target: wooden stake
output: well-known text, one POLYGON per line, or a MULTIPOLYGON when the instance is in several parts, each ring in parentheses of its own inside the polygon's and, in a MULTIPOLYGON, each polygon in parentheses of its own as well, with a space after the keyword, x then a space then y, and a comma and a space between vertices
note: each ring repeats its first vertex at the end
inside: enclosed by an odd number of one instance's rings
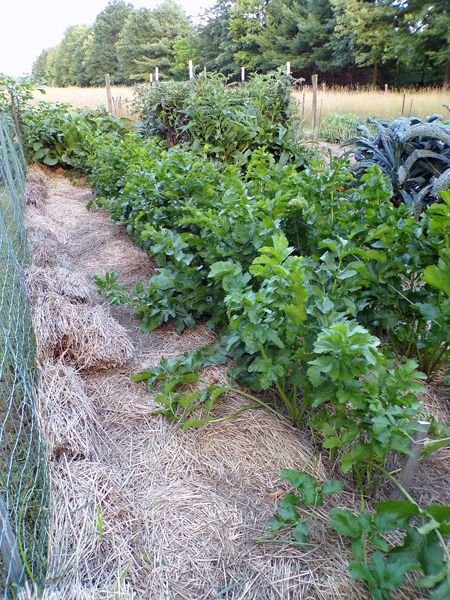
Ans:
POLYGON ((413 102, 414 98, 412 96, 409 109, 409 115, 407 116, 411 117, 413 102))
POLYGON ((403 117, 404 113, 405 103, 406 97, 406 93, 403 94, 402 109, 401 114, 403 117))
POLYGON ((303 89, 302 104, 302 124, 304 124, 305 116, 305 89, 303 89))
MULTIPOLYGON (((428 430, 430 426, 430 423, 425 421, 419 421, 417 430, 413 433, 413 439, 411 447, 411 454, 408 458, 405 465, 401 471, 399 478, 399 482, 406 491, 409 488, 416 472, 419 461, 424 445, 424 443, 427 438, 428 430)), ((401 499, 404 497, 396 487, 392 493, 391 497, 395 499, 401 499)))
POLYGON ((323 100, 323 98, 321 98, 317 124, 317 135, 319 135, 321 121, 322 119, 323 100))
POLYGON ((110 75, 106 73, 105 78, 106 91, 107 99, 107 104, 109 113, 112 114, 113 112, 112 97, 111 92, 110 75))
POLYGON ((312 100, 312 136, 314 139, 316 135, 317 123, 317 102, 318 80, 318 74, 314 74, 312 77, 313 99, 312 100))
POLYGON ((385 87, 385 94, 389 93, 388 92, 388 85, 386 82, 385 87))

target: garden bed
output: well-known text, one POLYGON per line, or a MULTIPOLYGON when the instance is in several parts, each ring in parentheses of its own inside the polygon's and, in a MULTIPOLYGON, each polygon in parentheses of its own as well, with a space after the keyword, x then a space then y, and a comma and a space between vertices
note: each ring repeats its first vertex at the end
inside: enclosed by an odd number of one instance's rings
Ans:
MULTIPOLYGON (((155 405, 143 385, 130 382, 130 375, 158 364, 160 360, 215 341, 215 336, 201 324, 179 335, 169 323, 150 333, 141 333, 129 307, 106 307, 91 282, 93 276, 115 270, 127 288, 153 274, 153 265, 144 252, 136 248, 122 226, 111 222, 107 213, 86 211, 86 203, 92 198, 89 188, 71 185, 62 175, 49 179, 49 199, 27 209, 33 269, 43 269, 51 281, 65 268, 66 278, 86 281, 87 293, 75 299, 63 287, 52 291, 62 303, 69 303, 78 329, 84 328, 80 316, 103 310, 115 325, 111 330, 130 351, 120 352, 117 365, 95 360, 96 346, 90 363, 79 363, 67 344, 63 349, 56 336, 53 355, 50 351, 45 319, 36 331, 41 352, 41 416, 51 456, 50 471, 53 495, 48 590, 66 598, 108 598, 120 593, 120 598, 261 599, 289 598, 352 599, 367 598, 367 592, 350 578, 346 567, 351 557, 346 543, 326 529, 322 509, 315 509, 310 546, 301 548, 292 544, 258 543, 285 487, 279 480, 280 469, 287 467, 303 470, 323 481, 339 475, 337 465, 324 463, 308 432, 297 430, 265 410, 246 411, 233 420, 187 431, 153 412, 155 405)), ((413 487, 418 501, 448 501, 449 454, 442 450, 421 468, 413 487)), ((239 394, 228 394, 215 410, 217 417, 243 405, 239 394)), ((360 499, 350 483, 338 504, 357 509, 360 499)), ((224 380, 224 367, 210 367, 204 376, 213 383, 224 380)), ((445 416, 445 404, 431 394, 430 409, 445 416)), ((43 294, 31 293, 35 316, 42 308, 43 294)), ((416 592, 405 588, 398 598, 414 598, 416 592)), ((118 340, 109 338, 112 349, 118 340)))
MULTIPOLYGON (((48 351, 41 367, 41 407, 52 460, 53 512, 50 535, 50 588, 67 597, 105 597, 119 591, 125 597, 197 598, 288 597, 301 591, 319 598, 362 597, 346 574, 342 547, 337 540, 321 540, 322 544, 306 553, 297 548, 255 544, 274 510, 280 470, 287 465, 307 471, 322 479, 328 475, 324 466, 314 455, 308 438, 269 414, 255 410, 223 425, 185 432, 160 416, 152 416, 153 402, 143 386, 131 383, 129 375, 144 367, 154 366, 159 360, 212 341, 215 337, 201 325, 179 336, 169 325, 149 335, 141 333, 128 308, 112 309, 114 320, 124 325, 136 351, 130 361, 115 369, 80 371, 78 365, 66 366, 64 355, 48 360, 48 351)), ((59 270, 58 257, 75 279, 115 268, 127 284, 151 274, 153 266, 145 254, 137 250, 120 225, 113 224, 104 212, 87 213, 85 205, 90 198, 89 189, 72 186, 66 179, 59 177, 50 181, 51 192, 45 205, 28 211, 28 226, 40 231, 38 260, 49 240, 47 256, 58 241, 54 263, 45 267, 50 276, 59 270)), ((72 304, 73 310, 104 307, 92 287, 89 301, 72 304)), ((239 406, 240 397, 228 397, 225 404, 239 406)), ((34 314, 42 299, 34 295, 34 314)), ((38 329, 38 341, 49 337, 38 329)), ((217 371, 209 375, 221 378, 223 372, 217 371)))

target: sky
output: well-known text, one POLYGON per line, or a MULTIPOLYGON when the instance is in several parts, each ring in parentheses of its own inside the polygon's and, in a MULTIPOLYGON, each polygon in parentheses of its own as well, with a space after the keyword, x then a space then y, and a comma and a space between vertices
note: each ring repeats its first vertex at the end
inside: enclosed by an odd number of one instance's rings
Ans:
MULTIPOLYGON (((0 73, 16 76, 31 72, 31 65, 42 49, 57 45, 61 40, 64 32, 67 27, 78 24, 92 24, 96 16, 107 4, 109 0, 3 0, 0 18, 0 73)), ((176 0, 191 16, 196 16, 214 4, 214 0, 176 0)), ((135 7, 155 8, 162 1, 158 0, 129 0, 135 7)))

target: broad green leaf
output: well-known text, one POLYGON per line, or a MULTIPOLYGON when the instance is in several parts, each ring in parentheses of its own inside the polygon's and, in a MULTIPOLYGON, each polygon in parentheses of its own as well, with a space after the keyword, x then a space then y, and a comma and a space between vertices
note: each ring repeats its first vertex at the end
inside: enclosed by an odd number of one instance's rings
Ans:
POLYGON ((286 526, 286 522, 281 518, 276 515, 270 519, 266 525, 267 530, 272 532, 276 532, 286 526))
POLYGON ((46 156, 43 160, 44 164, 45 164, 49 166, 54 166, 58 163, 58 159, 50 156, 46 156))
POLYGON ((404 529, 408 527, 411 518, 419 514, 419 510, 418 506, 406 500, 389 500, 387 501, 376 503, 376 513, 374 519, 375 524, 381 531, 385 531, 399 529, 404 529))
POLYGON ((433 575, 426 576, 414 581, 414 586, 417 587, 433 588, 434 587, 445 578, 448 573, 448 570, 445 565, 444 568, 439 572, 433 575))
POLYGON ((281 501, 279 506, 278 513, 279 518, 283 520, 286 523, 296 523, 299 518, 298 512, 296 507, 298 506, 299 500, 297 496, 293 494, 286 494, 281 501))
POLYGON ((298 545, 305 545, 309 543, 309 524, 305 521, 300 521, 294 528, 292 532, 294 538, 298 545))
POLYGON ((434 264, 425 268, 423 277, 426 282, 430 285, 440 290, 445 292, 450 297, 450 278, 449 273, 434 264))
POLYGON ((434 519, 440 523, 450 521, 450 505, 438 505, 434 504, 430 505, 426 508, 427 513, 429 513, 434 519))
POLYGON ((372 555, 370 563, 372 568, 372 571, 380 587, 392 591, 396 590, 404 583, 405 575, 410 569, 410 565, 397 563, 395 564, 388 564, 383 554, 383 553, 377 551, 372 555))
POLYGON ((323 441, 322 445, 325 449, 329 449, 338 448, 342 446, 342 443, 340 439, 336 437, 330 437, 323 441))
POLYGON ((334 508, 330 510, 330 525, 340 534, 354 539, 359 537, 362 533, 362 529, 357 516, 348 510, 339 508, 334 508))
POLYGON ((450 447, 450 437, 445 437, 438 440, 434 440, 426 441, 423 449, 421 455, 421 459, 425 459, 441 449, 444 448, 450 447))
POLYGON ((417 530, 421 535, 425 535, 438 528, 440 524, 435 519, 431 519, 421 526, 417 528, 417 530))
POLYGON ((349 565, 349 571, 352 577, 357 580, 362 580, 367 582, 370 584, 375 584, 375 578, 374 578, 366 564, 358 560, 352 560, 349 565))

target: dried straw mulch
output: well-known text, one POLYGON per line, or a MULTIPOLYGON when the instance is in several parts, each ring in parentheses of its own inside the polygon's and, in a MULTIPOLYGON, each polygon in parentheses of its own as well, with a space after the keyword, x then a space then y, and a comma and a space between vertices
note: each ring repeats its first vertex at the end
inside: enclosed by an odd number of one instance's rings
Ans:
MULTIPOLYGON (((177 425, 153 414, 154 403, 144 387, 130 382, 130 374, 158 362, 162 356, 171 356, 213 341, 215 336, 201 325, 178 336, 169 324, 150 334, 143 334, 127 308, 105 308, 91 283, 92 275, 114 269, 127 286, 152 274, 152 266, 146 254, 135 248, 121 227, 113 223, 101 212, 88 213, 84 206, 90 195, 86 188, 74 187, 61 177, 52 180, 45 207, 28 207, 27 221, 33 263, 27 275, 39 353, 40 371, 39 412, 48 450, 52 494, 49 569, 44 599, 85 600, 121 599, 258 600, 292 599, 357 600, 367 598, 366 592, 349 578, 346 565, 351 558, 345 543, 325 529, 325 514, 318 510, 313 517, 311 548, 303 549, 289 545, 262 544, 258 542, 284 488, 277 477, 283 467, 301 468, 323 480, 331 475, 330 469, 320 462, 309 438, 265 411, 248 410, 235 419, 184 433, 177 425)), ((230 414, 244 402, 238 394, 226 398, 217 409, 217 416, 230 414)), ((205 376, 216 382, 224 377, 224 369, 205 370, 205 376)), ((357 495, 349 493, 343 498, 347 506, 357 506, 357 495)))

